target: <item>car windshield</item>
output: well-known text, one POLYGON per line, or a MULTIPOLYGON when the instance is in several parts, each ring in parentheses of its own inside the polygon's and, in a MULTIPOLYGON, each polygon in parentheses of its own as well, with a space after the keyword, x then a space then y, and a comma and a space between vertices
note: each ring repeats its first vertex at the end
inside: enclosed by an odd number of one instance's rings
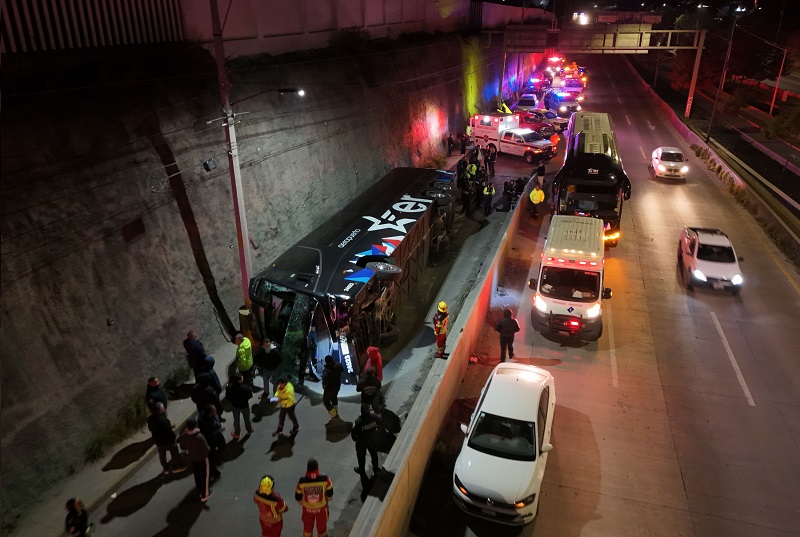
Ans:
POLYGON ((526 99, 520 99, 517 106, 534 107, 538 104, 537 103, 536 100, 532 99, 526 99))
POLYGON ((617 196, 610 194, 599 194, 587 192, 568 192, 565 198, 566 205, 562 208, 562 213, 591 213, 595 214, 602 213, 610 213, 617 212, 619 202, 617 196))
POLYGON ((698 248, 697 259, 704 261, 723 263, 734 263, 736 259, 732 248, 728 246, 718 246, 714 245, 700 244, 698 248))
POLYGON ((661 160, 665 162, 683 162, 684 160, 682 153, 665 152, 661 154, 661 160))
POLYGON ((545 266, 542 271, 540 292, 544 295, 552 298, 585 302, 592 302, 598 299, 600 287, 600 272, 580 270, 553 266, 545 266))
POLYGON ((521 135, 524 141, 529 142, 534 142, 543 140, 543 139, 538 133, 534 132, 529 132, 531 133, 526 133, 521 135))
POLYGON ((481 412, 468 442, 468 447, 493 456, 520 461, 536 461, 535 428, 535 423, 518 420, 481 412))

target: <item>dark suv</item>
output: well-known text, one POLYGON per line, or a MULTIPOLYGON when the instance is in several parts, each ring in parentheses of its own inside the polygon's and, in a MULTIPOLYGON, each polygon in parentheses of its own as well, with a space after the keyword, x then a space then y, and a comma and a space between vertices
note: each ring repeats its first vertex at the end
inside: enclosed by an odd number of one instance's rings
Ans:
POLYGON ((572 113, 581 111, 580 97, 576 97, 569 93, 560 90, 552 89, 545 93, 543 100, 546 108, 555 110, 559 116, 565 117, 569 117, 572 113))

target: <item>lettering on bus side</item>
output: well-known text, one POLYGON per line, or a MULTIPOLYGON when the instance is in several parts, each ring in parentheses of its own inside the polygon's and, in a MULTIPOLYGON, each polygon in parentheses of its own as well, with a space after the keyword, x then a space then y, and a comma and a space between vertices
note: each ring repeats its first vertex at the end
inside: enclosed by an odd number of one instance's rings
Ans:
MULTIPOLYGON (((393 214, 391 210, 388 210, 378 218, 369 215, 363 217, 373 223, 367 230, 369 232, 390 229, 406 234, 408 233, 407 226, 416 222, 418 218, 398 218, 393 214)), ((406 194, 396 203, 391 207, 396 211, 402 213, 420 213, 425 211, 433 200, 425 198, 414 198, 406 194)))
POLYGON ((352 231, 338 246, 338 248, 343 248, 357 236, 361 231, 361 229, 360 228, 352 231))

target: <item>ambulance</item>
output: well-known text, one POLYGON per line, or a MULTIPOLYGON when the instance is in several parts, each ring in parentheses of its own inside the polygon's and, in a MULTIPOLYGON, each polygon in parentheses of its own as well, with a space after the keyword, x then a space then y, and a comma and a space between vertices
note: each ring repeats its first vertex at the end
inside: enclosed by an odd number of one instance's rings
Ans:
POLYGON ((523 157, 530 164, 539 161, 553 158, 557 152, 557 146, 550 142, 531 129, 519 127, 520 119, 520 114, 511 114, 493 113, 491 114, 477 114, 470 119, 470 125, 474 143, 484 148, 493 147, 500 153, 505 153, 523 157))
POLYGON ((609 300, 613 294, 610 288, 604 288, 604 228, 602 219, 590 217, 554 215, 552 219, 541 256, 538 278, 530 278, 529 287, 534 291, 531 318, 533 328, 544 334, 558 334, 584 341, 598 340, 603 333, 602 316, 602 300, 609 300))

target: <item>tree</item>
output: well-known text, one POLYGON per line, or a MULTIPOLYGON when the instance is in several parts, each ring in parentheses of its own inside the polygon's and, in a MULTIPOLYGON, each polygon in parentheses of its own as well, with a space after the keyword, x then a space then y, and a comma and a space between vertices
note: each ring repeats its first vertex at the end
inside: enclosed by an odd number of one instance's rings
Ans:
POLYGON ((783 110, 765 126, 764 133, 767 138, 776 138, 788 144, 796 146, 800 145, 800 106, 793 106, 783 110))

